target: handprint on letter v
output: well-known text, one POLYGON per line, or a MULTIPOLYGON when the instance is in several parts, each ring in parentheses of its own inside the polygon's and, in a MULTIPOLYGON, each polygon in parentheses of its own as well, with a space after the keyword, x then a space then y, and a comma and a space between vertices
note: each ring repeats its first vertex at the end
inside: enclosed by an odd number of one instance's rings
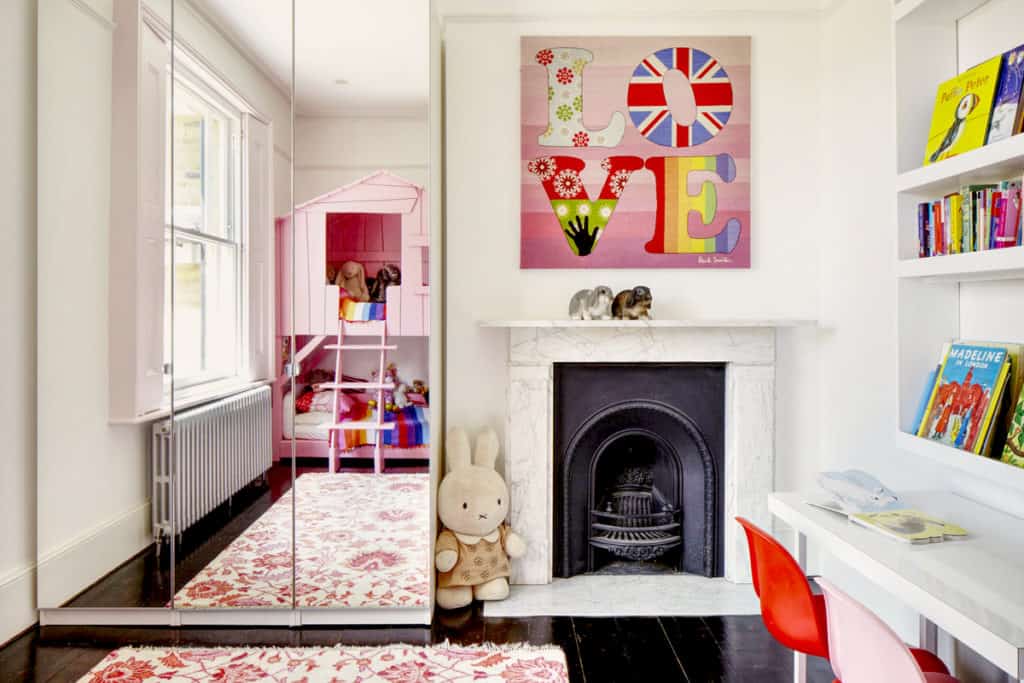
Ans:
POLYGON ((602 228, 596 224, 591 228, 588 215, 567 220, 563 228, 574 252, 579 256, 586 256, 590 254, 599 238, 602 228))

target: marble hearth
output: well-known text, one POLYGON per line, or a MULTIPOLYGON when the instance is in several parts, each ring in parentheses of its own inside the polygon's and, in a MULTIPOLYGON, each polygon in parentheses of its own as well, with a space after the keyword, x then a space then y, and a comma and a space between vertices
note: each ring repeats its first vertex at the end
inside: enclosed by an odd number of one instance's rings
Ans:
POLYGON ((740 514, 767 528, 772 528, 766 499, 773 487, 775 414, 775 328, 814 324, 806 321, 659 321, 490 321, 480 325, 508 329, 509 338, 507 366, 509 383, 506 441, 506 474, 511 496, 510 523, 530 541, 527 555, 513 564, 513 582, 520 584, 549 584, 553 575, 554 456, 553 451, 553 368, 555 363, 720 363, 725 365, 725 423, 723 521, 724 577, 731 582, 749 582, 750 574, 745 542, 733 518, 740 514))

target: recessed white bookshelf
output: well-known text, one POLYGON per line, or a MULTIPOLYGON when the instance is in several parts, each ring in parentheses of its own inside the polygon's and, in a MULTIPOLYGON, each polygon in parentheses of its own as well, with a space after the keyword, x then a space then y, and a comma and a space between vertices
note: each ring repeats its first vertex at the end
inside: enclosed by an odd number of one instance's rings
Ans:
POLYGON ((938 365, 944 343, 957 339, 1024 343, 1024 316, 1019 315, 1019 302, 1024 300, 1024 246, 918 259, 917 207, 920 202, 936 200, 967 185, 1024 176, 1024 134, 927 166, 922 166, 937 85, 985 59, 1024 43, 1024 4, 1018 0, 902 0, 894 4, 894 68, 897 141, 894 178, 896 247, 895 282, 897 302, 898 392, 899 412, 894 441, 895 447, 928 460, 932 467, 948 468, 949 486, 956 488, 959 473, 1024 492, 1024 470, 914 436, 914 422, 929 373, 938 365))
POLYGON ((901 449, 920 455, 950 468, 966 472, 978 477, 1004 486, 1008 484, 1018 488, 1024 488, 1024 468, 1013 467, 996 460, 960 450, 911 434, 900 432, 898 436, 898 444, 901 449))
POLYGON ((927 166, 921 167, 899 174, 896 183, 897 192, 912 193, 927 200, 941 197, 966 185, 996 181, 1021 174, 1024 167, 1024 135, 1018 135, 927 166))
POLYGON ((1024 278, 1024 247, 1011 247, 1002 249, 978 252, 937 256, 925 258, 900 259, 897 266, 897 276, 901 278, 924 278, 960 282, 979 280, 1014 279, 1024 278))

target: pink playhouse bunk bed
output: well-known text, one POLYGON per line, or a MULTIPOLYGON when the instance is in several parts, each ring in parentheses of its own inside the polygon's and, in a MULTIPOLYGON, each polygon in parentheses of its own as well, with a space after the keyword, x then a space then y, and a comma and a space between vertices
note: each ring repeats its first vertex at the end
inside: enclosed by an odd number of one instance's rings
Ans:
MULTIPOLYGON (((389 400, 397 386, 389 372, 388 353, 397 351, 399 346, 420 344, 425 349, 431 328, 428 273, 429 239, 424 188, 386 171, 380 171, 295 207, 294 215, 277 218, 278 259, 278 334, 282 350, 273 394, 275 458, 291 457, 293 451, 298 458, 327 458, 329 471, 335 471, 341 458, 373 458, 375 471, 382 473, 388 460, 401 459, 429 460, 429 410, 422 395, 409 390, 410 405, 396 409, 389 400), (400 266, 402 283, 385 288, 383 303, 357 303, 345 289, 327 279, 344 264, 353 261, 362 265, 366 275, 372 277, 388 263, 400 266), (333 376, 326 382, 317 383, 316 388, 330 394, 309 400, 307 384, 312 369, 325 367, 333 376), (365 364, 357 377, 348 375, 358 364, 359 353, 365 364), (290 359, 289 335, 296 334, 295 357, 290 359), (291 391, 289 368, 296 374, 295 395, 291 391), (372 372, 365 372, 367 356, 372 359, 372 372), (294 232, 294 278, 292 273, 294 232), (296 395, 301 411, 296 413, 296 395)), ((408 384, 415 378, 400 376, 408 384)), ((426 359, 425 350, 415 355, 426 359)))

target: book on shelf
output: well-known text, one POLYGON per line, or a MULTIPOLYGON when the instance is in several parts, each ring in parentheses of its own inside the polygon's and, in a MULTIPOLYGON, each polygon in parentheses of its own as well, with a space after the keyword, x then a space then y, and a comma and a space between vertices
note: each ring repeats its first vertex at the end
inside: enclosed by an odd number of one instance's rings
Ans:
POLYGON ((928 165, 982 146, 986 140, 1003 57, 999 55, 990 59, 939 85, 936 96, 923 165, 928 165))
POLYGON ((1000 248, 1017 245, 1020 239, 1022 214, 1021 210, 1022 192, 1022 182, 1018 180, 1000 182, 1001 201, 1000 220, 994 230, 993 248, 1000 248))
POLYGON ((1018 123, 1021 119, 1017 116, 1021 109, 1021 100, 1024 88, 1024 44, 1007 52, 1003 55, 986 144, 990 144, 1010 137, 1019 132, 1018 123))
POLYGON ((1024 468, 1024 405, 1023 396, 1018 396, 1010 417, 1010 422, 1004 446, 1000 455, 1000 460, 1005 463, 1024 468))
POLYGON ((968 534, 963 528, 943 521, 907 506, 898 496, 873 476, 861 470, 850 469, 843 471, 827 471, 819 474, 817 480, 821 495, 808 497, 804 503, 844 516, 850 521, 878 532, 885 536, 907 543, 929 543, 964 537, 968 534))
MULTIPOLYGON (((1011 364, 1004 394, 1007 399, 1006 404, 1016 400, 1024 386, 1024 345, 1012 343, 977 341, 967 341, 963 343, 981 346, 987 346, 1005 349, 1009 356, 1011 364)), ((1001 419, 1004 430, 996 429, 991 430, 989 434, 1005 434, 1009 428, 1012 417, 1012 411, 1008 410, 1009 405, 997 406, 996 419, 1001 419)))
POLYGON ((955 342, 945 351, 940 367, 933 384, 929 401, 917 430, 917 435, 955 448, 979 454, 984 448, 998 408, 1000 396, 1009 377, 1012 364, 1011 355, 1005 347, 955 342))
MULTIPOLYGON (((927 377, 922 392, 915 415, 913 423, 915 430, 919 428, 929 405, 936 379, 941 369, 941 364, 937 364, 932 370, 927 377)), ((948 351, 949 343, 944 348, 942 358, 948 351)))
POLYGON ((964 253, 1018 246, 1024 233, 1024 212, 1022 208, 1022 179, 1009 179, 998 183, 969 185, 940 199, 918 204, 918 223, 919 257, 964 253))

